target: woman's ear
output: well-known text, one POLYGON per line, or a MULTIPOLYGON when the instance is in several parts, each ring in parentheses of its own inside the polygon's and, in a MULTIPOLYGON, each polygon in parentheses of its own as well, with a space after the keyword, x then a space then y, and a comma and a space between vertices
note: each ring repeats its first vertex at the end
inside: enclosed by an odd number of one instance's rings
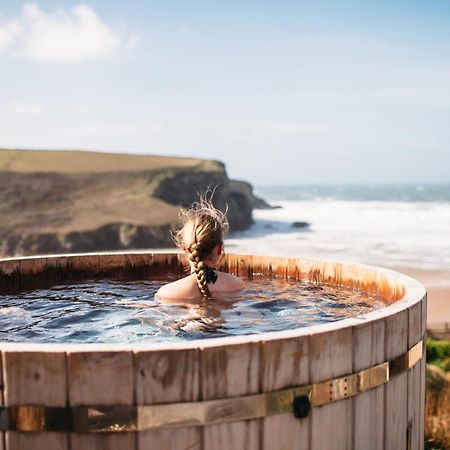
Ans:
POLYGON ((224 243, 222 242, 218 244, 217 245, 217 252, 218 264, 220 264, 224 256, 224 243))

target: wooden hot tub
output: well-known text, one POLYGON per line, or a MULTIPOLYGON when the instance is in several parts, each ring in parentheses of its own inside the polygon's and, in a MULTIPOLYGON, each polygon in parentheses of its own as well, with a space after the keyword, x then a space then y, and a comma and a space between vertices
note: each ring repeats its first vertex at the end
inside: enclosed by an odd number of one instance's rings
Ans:
MULTIPOLYGON (((357 317, 320 325, 279 332, 161 344, 25 344, 1 343, 0 448, 11 450, 167 449, 214 450, 386 449, 399 450, 423 448, 425 367, 424 340, 426 321, 426 291, 420 283, 402 274, 376 267, 301 259, 227 255, 223 269, 247 277, 263 275, 305 279, 357 288, 383 297, 390 306, 357 317)), ((0 259, 0 295, 86 279, 162 279, 169 274, 183 274, 178 254, 109 253, 0 259)))

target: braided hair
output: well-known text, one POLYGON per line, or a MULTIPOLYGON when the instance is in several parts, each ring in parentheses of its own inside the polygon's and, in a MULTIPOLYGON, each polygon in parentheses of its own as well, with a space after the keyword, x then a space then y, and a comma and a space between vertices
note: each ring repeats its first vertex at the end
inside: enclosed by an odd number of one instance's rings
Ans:
POLYGON ((204 298, 208 299, 212 298, 206 279, 206 275, 203 262, 199 256, 199 243, 195 243, 190 246, 188 250, 189 256, 189 260, 191 261, 194 271, 196 275, 197 284, 201 293, 204 298))
POLYGON ((184 225, 172 235, 177 246, 185 251, 188 255, 191 267, 196 275, 196 279, 199 290, 202 296, 206 299, 211 299, 212 296, 207 283, 206 268, 204 261, 211 253, 217 244, 223 242, 224 236, 228 231, 229 227, 225 214, 215 208, 211 202, 200 196, 200 201, 193 204, 189 209, 180 211, 184 225))

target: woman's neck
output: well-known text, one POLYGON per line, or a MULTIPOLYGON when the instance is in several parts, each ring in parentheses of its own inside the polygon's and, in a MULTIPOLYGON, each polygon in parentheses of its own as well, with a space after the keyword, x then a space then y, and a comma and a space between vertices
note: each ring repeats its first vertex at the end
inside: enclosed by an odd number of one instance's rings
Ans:
MULTIPOLYGON (((203 262, 204 266, 206 266, 212 269, 217 270, 218 263, 213 261, 209 259, 204 259, 203 262)), ((195 272, 194 267, 192 263, 190 263, 191 274, 195 272)))

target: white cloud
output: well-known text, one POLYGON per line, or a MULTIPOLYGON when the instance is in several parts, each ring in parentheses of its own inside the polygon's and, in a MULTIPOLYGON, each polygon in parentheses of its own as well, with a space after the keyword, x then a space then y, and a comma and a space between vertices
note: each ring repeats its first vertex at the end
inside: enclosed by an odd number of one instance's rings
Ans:
POLYGON ((11 104, 11 109, 14 114, 21 115, 40 115, 44 112, 44 108, 42 104, 37 104, 15 100, 11 104))
POLYGON ((115 29, 102 21, 90 6, 81 4, 75 6, 69 10, 60 8, 53 12, 48 13, 42 10, 34 3, 30 3, 23 6, 21 16, 0 25, 0 51, 7 51, 15 56, 41 62, 72 64, 88 61, 93 61, 109 59, 117 55, 124 48, 131 49, 138 43, 138 36, 127 34, 123 27, 115 29))
POLYGON ((10 21, 10 22, 0 27, 0 51, 10 46, 14 43, 21 31, 21 27, 17 21, 10 21))

